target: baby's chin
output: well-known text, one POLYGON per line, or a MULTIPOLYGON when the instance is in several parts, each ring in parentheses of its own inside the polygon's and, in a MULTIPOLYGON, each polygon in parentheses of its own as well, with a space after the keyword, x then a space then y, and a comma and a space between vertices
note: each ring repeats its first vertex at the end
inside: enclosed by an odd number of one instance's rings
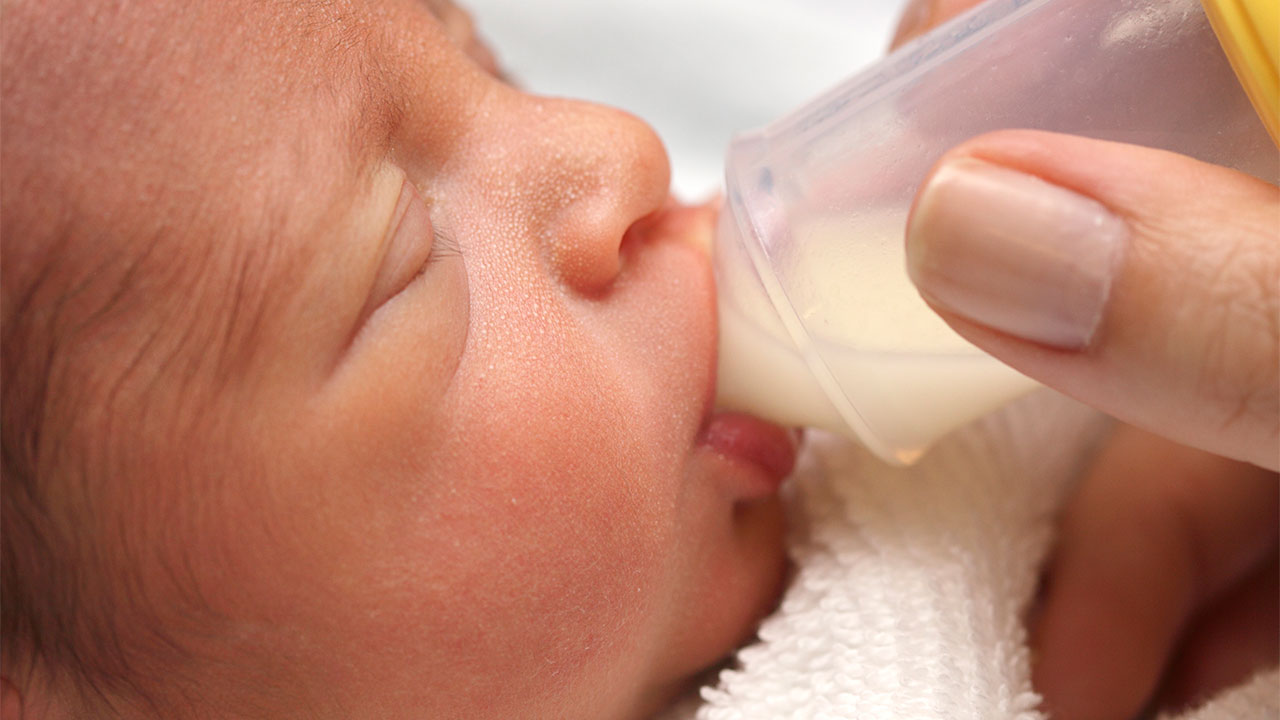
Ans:
POLYGON ((753 606, 748 616, 748 620, 737 640, 729 650, 735 650, 754 639, 762 621, 776 611, 792 576, 792 567, 785 548, 786 516, 781 498, 775 495, 764 499, 742 504, 737 511, 744 527, 744 533, 750 536, 753 549, 758 556, 766 559, 753 606))
MULTIPOLYGON (((715 682, 719 672, 731 664, 737 651, 755 642, 761 623, 778 608, 792 574, 792 569, 785 550, 785 515, 781 500, 777 495, 735 505, 733 521, 738 565, 735 572, 727 572, 723 566, 717 568, 711 582, 703 583, 697 594, 688 601, 692 606, 686 618, 687 628, 673 639, 670 661, 659 665, 659 671, 670 673, 653 686, 644 703, 646 711, 633 716, 648 718, 686 699, 696 700, 697 688, 715 682)), ((664 718, 686 717, 676 713, 659 715, 664 718)))
POLYGON ((755 638, 761 622, 777 608, 789 578, 789 563, 785 547, 786 522, 782 501, 777 495, 737 503, 732 510, 732 531, 734 545, 730 558, 716 558, 690 602, 690 628, 684 639, 677 638, 685 654, 682 664, 688 674, 700 672, 717 663, 755 638))

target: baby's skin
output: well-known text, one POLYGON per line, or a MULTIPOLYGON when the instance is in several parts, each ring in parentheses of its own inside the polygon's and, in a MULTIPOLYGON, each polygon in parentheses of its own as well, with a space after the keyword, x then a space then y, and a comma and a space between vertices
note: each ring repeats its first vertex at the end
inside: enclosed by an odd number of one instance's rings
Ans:
POLYGON ((143 3, 12 0, 3 4, 4 718, 629 718, 653 711, 748 636, 777 599, 785 569, 777 485, 795 457, 792 434, 750 418, 712 412, 716 325, 707 247, 715 209, 679 207, 668 199, 668 161, 658 137, 638 119, 598 105, 532 96, 503 82, 455 8, 419 0, 158 0, 143 3))

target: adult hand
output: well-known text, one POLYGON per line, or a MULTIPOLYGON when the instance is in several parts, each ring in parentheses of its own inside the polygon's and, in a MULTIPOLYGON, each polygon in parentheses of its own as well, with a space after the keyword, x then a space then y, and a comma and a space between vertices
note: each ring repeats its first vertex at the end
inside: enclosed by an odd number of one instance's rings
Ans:
MULTIPOLYGON (((1280 462, 1280 189, 1240 173, 1157 150, 1040 132, 1004 131, 975 138, 945 155, 918 194, 907 232, 908 268, 922 295, 960 334, 1022 372, 1143 429, 1120 428, 1067 508, 1032 637, 1039 658, 1033 677, 1055 718, 1129 718, 1155 700, 1178 706, 1242 678, 1254 667, 1276 663, 1280 614, 1276 600, 1279 485, 1273 471, 1280 462)), ((898 43, 968 7, 977 0, 919 0, 906 12, 898 43)))
POLYGON ((977 137, 944 156, 918 196, 907 234, 908 268, 921 294, 961 334, 1014 367, 1119 418, 1180 442, 1274 470, 1280 457, 1280 189, 1243 174, 1163 151, 1041 132, 1009 131, 977 137))

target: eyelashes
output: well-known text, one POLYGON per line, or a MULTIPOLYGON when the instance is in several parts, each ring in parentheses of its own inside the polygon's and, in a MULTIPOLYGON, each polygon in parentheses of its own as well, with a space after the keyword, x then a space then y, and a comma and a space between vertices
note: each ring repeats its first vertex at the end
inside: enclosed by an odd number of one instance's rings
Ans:
POLYGON ((462 258, 461 248, 455 236, 451 233, 443 230, 437 226, 433 226, 432 235, 432 248, 427 260, 426 266, 447 258, 462 258))
POLYGON ((453 235, 433 226, 432 235, 432 244, 430 252, 417 271, 409 280, 401 291, 419 282, 432 266, 447 259, 462 259, 462 253, 459 245, 453 235))
POLYGON ((435 262, 450 257, 460 257, 459 246, 450 232, 443 232, 430 220, 430 209, 412 182, 406 178, 401 181, 400 194, 387 232, 378 250, 380 256, 376 273, 370 285, 364 306, 359 313, 361 324, 379 308, 396 297, 419 280, 435 262))
MULTIPOLYGON (((465 296, 465 269, 458 263, 463 257, 462 248, 454 233, 433 223, 431 217, 431 205, 403 173, 397 173, 400 186, 399 195, 378 243, 370 242, 369 252, 375 255, 376 269, 365 263, 350 263, 351 272, 360 272, 365 278, 361 284, 362 304, 355 313, 343 352, 349 351, 384 308, 400 306, 392 316, 412 317, 414 313, 425 312, 441 323, 441 308, 447 310, 457 307, 459 291, 465 296)), ((394 320, 382 328, 404 328, 405 324, 394 320)), ((383 184, 383 191, 392 189, 383 184)))

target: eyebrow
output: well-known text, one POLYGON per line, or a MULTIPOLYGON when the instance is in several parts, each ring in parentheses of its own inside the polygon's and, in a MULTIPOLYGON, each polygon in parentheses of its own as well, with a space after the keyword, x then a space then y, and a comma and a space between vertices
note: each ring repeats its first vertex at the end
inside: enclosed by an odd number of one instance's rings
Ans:
POLYGON ((376 165, 390 154, 392 147, 391 140, 401 121, 401 110, 386 97, 378 98, 371 92, 364 90, 361 98, 354 103, 355 108, 346 112, 347 118, 343 132, 346 142, 345 160, 351 173, 360 181, 366 180, 376 165))
POLYGON ((335 102, 337 111, 343 116, 344 159, 359 178, 364 179, 377 162, 389 154, 391 137, 401 121, 403 110, 393 101, 389 76, 374 51, 373 31, 356 23, 337 20, 332 24, 338 28, 329 44, 331 51, 320 60, 327 76, 350 79, 336 90, 335 102))

